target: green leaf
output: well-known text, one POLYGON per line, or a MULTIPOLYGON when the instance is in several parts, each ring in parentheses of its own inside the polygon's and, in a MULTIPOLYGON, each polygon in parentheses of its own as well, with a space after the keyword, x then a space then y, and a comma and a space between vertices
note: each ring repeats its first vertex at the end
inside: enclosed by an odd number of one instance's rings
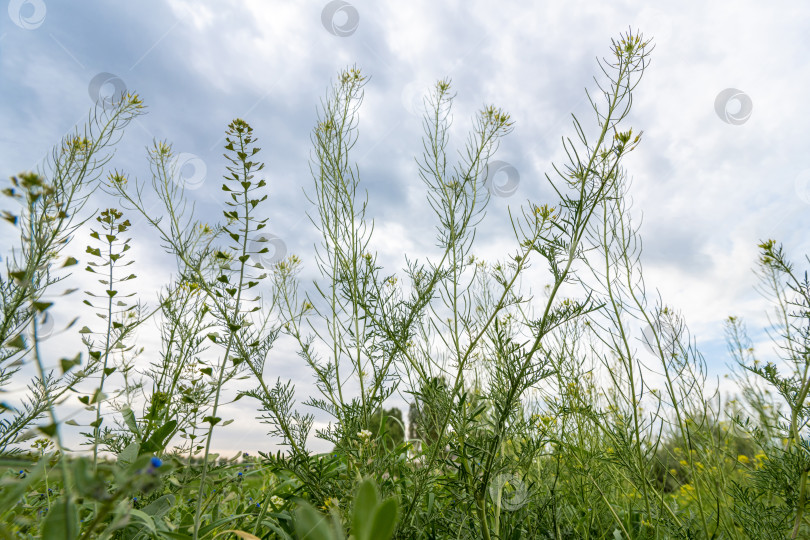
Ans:
POLYGON ((15 338, 8 342, 7 342, 6 346, 10 348, 20 349, 24 349, 26 346, 25 340, 21 333, 15 337, 15 338))
POLYGON ((44 311, 53 305, 53 302, 49 302, 34 301, 32 304, 34 308, 37 312, 42 312, 44 311))
POLYGON ((395 527, 398 517, 398 502, 393 498, 388 498, 378 506, 371 525, 368 540, 388 540, 393 536, 395 527))
POLYGON ((4 210, 3 212, 2 210, 2 219, 4 219, 16 226, 18 218, 18 217, 4 210))
POLYGON ((141 434, 139 429, 137 423, 134 413, 131 408, 125 407, 121 412, 125 422, 127 426, 133 434, 135 434, 137 438, 141 439, 141 434))
POLYGON ((295 525, 296 537, 300 540, 334 540, 334 535, 329 525, 329 521, 327 517, 319 513, 313 506, 306 502, 302 502, 295 511, 295 525))
POLYGON ((55 434, 57 429, 57 425, 52 423, 47 425, 38 427, 38 430, 44 434, 52 438, 55 434))
POLYGON ((81 363, 81 352, 74 357, 75 358, 70 359, 64 358, 60 359, 60 362, 63 374, 67 373, 71 369, 81 363))
POLYGON ((79 520, 78 507, 68 498, 61 498, 52 504, 48 512, 41 530, 41 538, 44 540, 71 540, 77 538, 79 531, 79 520))
POLYGON ((119 466, 125 467, 132 463, 137 459, 140 446, 138 442, 133 442, 125 448, 118 454, 117 458, 119 466))
POLYGON ((177 420, 170 420, 170 421, 159 427, 149 438, 143 445, 140 451, 141 454, 148 453, 158 453, 164 450, 168 439, 174 432, 177 425, 177 420))
POLYGON ((244 540, 260 540, 260 538, 250 533, 238 530, 226 530, 218 533, 213 537, 215 538, 221 535, 231 533, 244 540))
POLYGON ((152 517, 141 510, 133 509, 129 509, 128 514, 132 517, 136 518, 135 521, 140 521, 150 532, 155 533, 156 531, 154 519, 152 517))
POLYGON ((220 417, 217 417, 210 415, 203 418, 203 422, 207 422, 213 426, 215 425, 222 420, 220 417))
POLYGON ((202 368, 201 367, 200 372, 207 375, 212 376, 213 371, 211 367, 205 367, 207 368, 202 368))
POLYGON ((68 257, 64 264, 63 263, 62 268, 72 266, 78 264, 79 261, 76 258, 72 257, 68 257))
POLYGON ((358 540, 364 540, 369 538, 369 534, 372 524, 370 519, 374 514, 379 499, 374 482, 369 479, 365 479, 358 488, 354 503, 353 520, 353 529, 355 536, 358 540))
POLYGON ((234 514, 234 515, 223 518, 213 521, 207 525, 199 529, 199 538, 204 538, 211 532, 218 529, 223 525, 230 522, 237 521, 243 518, 252 515, 250 514, 234 514))
POLYGON ((174 505, 176 499, 174 495, 170 494, 167 494, 160 497, 142 509, 144 513, 154 517, 159 518, 166 514, 174 505))

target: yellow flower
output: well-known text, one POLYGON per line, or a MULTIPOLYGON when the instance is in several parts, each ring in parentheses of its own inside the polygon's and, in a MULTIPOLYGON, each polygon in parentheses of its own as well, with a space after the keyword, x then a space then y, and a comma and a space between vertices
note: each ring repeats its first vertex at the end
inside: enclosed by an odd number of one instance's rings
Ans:
POLYGON ((737 458, 740 463, 747 464, 750 462, 748 456, 744 455, 739 455, 738 458, 737 458))
POLYGON ((334 507, 334 508, 338 508, 339 506, 339 501, 337 498, 331 497, 326 499, 325 498, 324 504, 321 509, 327 510, 334 507))
POLYGON ((690 484, 685 484, 680 487, 679 494, 682 497, 688 500, 695 499, 695 487, 690 484))

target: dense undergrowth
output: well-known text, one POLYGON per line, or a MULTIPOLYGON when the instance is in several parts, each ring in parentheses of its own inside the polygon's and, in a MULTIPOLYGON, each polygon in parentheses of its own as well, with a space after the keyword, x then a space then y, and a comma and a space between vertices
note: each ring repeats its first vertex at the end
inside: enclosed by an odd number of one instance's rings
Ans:
POLYGON ((649 62, 650 43, 630 32, 612 43, 589 124, 574 117, 575 139, 562 139, 569 160, 546 178, 558 197, 553 204, 528 201, 511 212, 514 237, 502 261, 484 261, 474 255, 474 238, 491 196, 484 183, 489 160, 514 123, 504 110, 487 106, 477 115, 457 161, 448 152, 452 94, 449 81, 439 81, 426 100, 420 174, 436 222, 437 257, 410 260, 401 272, 387 275, 377 262, 359 172, 352 159, 365 78, 356 68, 343 71, 323 102, 312 136, 311 219, 322 235, 313 261, 294 256, 266 265, 267 182, 256 137, 246 121, 235 119, 225 131, 228 166, 221 188, 225 209, 218 223, 199 221, 185 197, 171 146, 157 141, 149 151, 151 185, 107 169, 111 147, 145 107, 136 95, 124 95, 114 108, 97 108, 84 132, 64 138, 44 171, 17 175, 3 192, 20 206, 4 213, 6 230, 20 235, 2 276, 0 383, 6 389, 31 372, 25 397, 9 396, 0 412, 0 535, 4 538, 483 538, 808 538, 807 506, 810 285, 773 241, 762 242, 759 270, 777 311, 772 336, 783 356, 779 365, 759 361, 740 319, 728 318, 727 335, 739 393, 724 399, 708 379, 706 365, 676 310, 647 299, 640 263, 640 241, 627 209, 624 158, 640 144, 640 135, 624 125, 636 86, 649 62), (177 262, 176 275, 152 308, 135 298, 138 263, 129 257, 132 218, 145 219, 177 262), (253 400, 262 432, 285 451, 225 457, 212 452, 212 434, 229 428, 222 406, 237 399, 253 400), (68 327, 81 333, 85 349, 57 360, 43 354, 39 337, 54 302, 82 301, 99 316, 68 327), (317 394, 296 405, 293 385, 274 376, 274 347, 279 339, 296 343, 300 361, 315 377, 317 394), (61 411, 78 403, 86 409, 82 447, 66 450, 61 411), (54 285, 81 266, 98 280, 94 290, 57 296, 54 285), (158 319, 162 349, 146 351, 135 342, 143 323, 158 319), (97 187, 119 203, 92 216, 84 206, 97 187), (399 412, 386 408, 394 391, 410 394, 409 430, 399 412), (298 277, 303 264, 316 264, 321 279, 305 291, 298 277), (327 441, 333 450, 321 455, 309 449, 313 436, 327 441), (313 409, 329 415, 329 426, 314 430, 313 409), (158 196, 163 210, 157 213, 144 202, 145 194, 158 196), (548 284, 539 295, 520 285, 527 281, 548 284), (236 390, 236 380, 251 380, 252 390, 236 390))

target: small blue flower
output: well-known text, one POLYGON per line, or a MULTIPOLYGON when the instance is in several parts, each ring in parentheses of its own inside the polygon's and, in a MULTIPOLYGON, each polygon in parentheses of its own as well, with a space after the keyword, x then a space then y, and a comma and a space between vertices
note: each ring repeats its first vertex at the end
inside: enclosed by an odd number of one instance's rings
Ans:
POLYGON ((137 497, 133 497, 133 502, 137 502, 137 497))
POLYGON ((160 458, 156 457, 152 457, 151 460, 151 464, 153 468, 158 468, 162 465, 162 461, 160 458))
POLYGON ((260 508, 260 503, 257 502, 256 505, 257 508, 260 508))
POLYGON ((244 475, 242 474, 244 473, 240 472, 238 474, 239 477, 241 477, 244 475))

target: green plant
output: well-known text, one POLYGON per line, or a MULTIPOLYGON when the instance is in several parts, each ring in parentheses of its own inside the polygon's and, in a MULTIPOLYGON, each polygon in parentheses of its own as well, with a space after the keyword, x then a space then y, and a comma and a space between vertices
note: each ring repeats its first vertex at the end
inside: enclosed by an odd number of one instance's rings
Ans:
MULTIPOLYGON (((354 506, 352 514, 352 538, 356 540, 387 540, 392 537, 397 519, 398 506, 395 498, 390 498, 380 501, 375 483, 369 478, 359 484, 354 500, 354 506)), ((302 540, 341 540, 345 538, 339 518, 335 511, 331 515, 331 520, 317 511, 314 507, 306 502, 302 502, 296 511, 296 536, 302 540)))

